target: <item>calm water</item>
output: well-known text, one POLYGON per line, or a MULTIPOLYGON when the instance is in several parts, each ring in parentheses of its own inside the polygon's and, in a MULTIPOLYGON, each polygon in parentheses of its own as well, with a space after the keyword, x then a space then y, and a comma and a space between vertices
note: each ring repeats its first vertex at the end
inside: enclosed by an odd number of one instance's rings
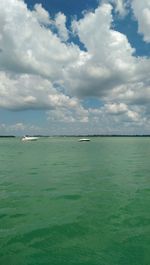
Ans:
POLYGON ((36 142, 23 143, 18 139, 0 139, 0 265, 7 265, 150 265, 150 259, 150 144, 150 138, 113 138, 92 138, 92 142, 84 143, 79 143, 76 138, 54 138, 40 139, 36 142))

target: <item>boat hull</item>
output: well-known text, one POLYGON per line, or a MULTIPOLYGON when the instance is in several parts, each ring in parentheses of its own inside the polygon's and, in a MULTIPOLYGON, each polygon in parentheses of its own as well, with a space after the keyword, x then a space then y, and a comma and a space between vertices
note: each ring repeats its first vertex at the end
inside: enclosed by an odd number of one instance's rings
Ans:
POLYGON ((38 137, 24 137, 23 136, 22 141, 34 141, 38 140, 38 137))
POLYGON ((91 140, 87 138, 83 138, 78 140, 80 141, 78 142, 89 142, 91 140))

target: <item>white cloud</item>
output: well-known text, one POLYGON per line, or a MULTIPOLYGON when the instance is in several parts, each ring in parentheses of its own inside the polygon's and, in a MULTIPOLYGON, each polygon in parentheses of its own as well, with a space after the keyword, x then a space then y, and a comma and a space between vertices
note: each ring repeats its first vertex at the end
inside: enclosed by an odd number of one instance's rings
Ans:
POLYGON ((122 103, 106 103, 103 108, 103 112, 107 115, 112 117, 112 115, 119 121, 125 121, 123 122, 130 121, 136 122, 138 123, 141 119, 140 115, 139 113, 140 109, 136 108, 132 106, 133 107, 126 105, 128 104, 122 103))
POLYGON ((109 0, 109 2, 113 4, 115 7, 115 11, 118 15, 119 13, 119 16, 123 18, 128 12, 129 0, 109 0))
POLYGON ((78 100, 74 98, 70 99, 69 97, 63 98, 62 99, 57 97, 58 96, 55 96, 51 98, 52 101, 55 106, 56 107, 48 112, 47 111, 48 116, 48 120, 58 121, 60 122, 75 123, 73 122, 87 123, 89 120, 89 112, 80 104, 79 100, 78 100))
POLYGON ((121 0, 116 0, 116 11, 122 16, 124 16, 126 14, 125 1, 121 0))
POLYGON ((108 103, 110 104, 106 104, 106 111, 111 114, 120 114, 125 113, 128 109, 127 105, 123 103, 110 103, 112 104, 108 103))
POLYGON ((135 121, 139 121, 139 114, 137 112, 129 110, 127 114, 130 119, 131 117, 131 120, 135 121))
POLYGON ((44 77, 48 78, 52 80, 56 80, 62 76, 62 70, 65 66, 70 64, 74 61, 78 60, 78 56, 80 55, 80 51, 78 47, 74 45, 67 45, 63 44, 57 35, 52 32, 48 27, 41 26, 39 20, 44 22, 48 20, 48 15, 46 11, 39 5, 36 6, 36 11, 29 11, 23 1, 13 0, 1 0, 0 17, 0 46, 1 50, 0 57, 0 70, 8 70, 16 73, 28 73, 40 75, 44 77))
POLYGON ((0 124, 0 134, 5 135, 17 135, 20 136, 18 135, 32 134, 30 135, 40 133, 42 130, 43 129, 39 127, 32 124, 28 124, 20 122, 16 122, 18 123, 13 123, 9 124, 3 123, 0 124))
POLYGON ((63 41, 67 41, 69 36, 68 35, 68 31, 66 27, 66 16, 63 14, 59 12, 56 16, 55 19, 55 24, 58 30, 58 35, 59 33, 60 39, 62 39, 63 41))
POLYGON ((148 0, 143 0, 141 1, 137 0, 132 0, 132 6, 134 14, 138 22, 138 29, 139 33, 143 34, 144 39, 146 42, 150 42, 150 1, 148 0))
MULTIPOLYGON (((136 58, 134 55, 134 49, 129 42, 126 36, 112 28, 113 19, 112 12, 112 6, 106 3, 101 5, 93 12, 88 12, 83 15, 82 19, 73 21, 71 34, 75 33, 84 46, 85 50, 75 44, 67 42, 70 34, 66 26, 66 16, 61 13, 57 13, 53 21, 48 12, 43 8, 41 4, 36 4, 33 11, 28 10, 23 0, 1 0, 0 17, 0 107, 13 110, 32 109, 43 109, 48 110, 47 114, 49 123, 60 123, 71 124, 73 130, 78 125, 80 130, 103 132, 102 128, 106 128, 106 131, 116 130, 120 130, 119 123, 123 129, 130 128, 131 122, 135 129, 137 125, 144 127, 144 122, 149 120, 150 78, 149 79, 150 58, 136 58), (96 108, 84 107, 84 98, 96 97, 101 100, 103 106, 96 108), (52 30, 53 27, 57 28, 57 33, 52 30)), ((148 1, 144 0, 140 5, 139 1, 133 0, 132 6, 139 23, 139 31, 143 33, 146 41, 149 41, 149 30, 148 32, 149 15, 143 17, 138 10, 145 10, 149 14, 149 6, 148 1)), ((116 6, 116 10, 120 15, 124 15, 127 7, 127 1, 114 1, 116 6)))
POLYGON ((52 23, 51 19, 50 18, 49 13, 43 8, 41 4, 35 4, 34 9, 35 11, 32 12, 33 16, 37 17, 36 18, 39 22, 39 23, 48 25, 52 23))
POLYGON ((86 62, 81 65, 77 64, 73 64, 73 66, 68 69, 67 76, 66 80, 72 84, 71 88, 73 89, 73 92, 78 93, 79 96, 102 96, 105 94, 109 93, 109 90, 125 82, 133 76, 135 71, 135 59, 133 56, 134 50, 129 43, 126 36, 110 28, 113 20, 111 12, 113 8, 108 4, 104 4, 96 9, 95 12, 91 12, 86 14, 83 19, 81 19, 78 21, 73 21, 72 27, 74 31, 79 37, 81 42, 83 43, 87 50, 87 58, 86 62))
POLYGON ((79 107, 79 102, 76 98, 70 97, 58 91, 53 86, 50 80, 41 78, 40 76, 24 74, 18 76, 18 75, 13 76, 9 75, 4 72, 0 72, 0 107, 17 110, 18 109, 54 109, 57 107, 67 107, 75 108, 79 107))

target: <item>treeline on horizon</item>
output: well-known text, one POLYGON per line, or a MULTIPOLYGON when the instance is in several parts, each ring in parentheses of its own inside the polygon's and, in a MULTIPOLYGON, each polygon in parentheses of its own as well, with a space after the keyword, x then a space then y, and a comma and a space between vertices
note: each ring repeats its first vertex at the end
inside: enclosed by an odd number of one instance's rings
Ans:
MULTIPOLYGON (((33 135, 31 136, 40 137, 150 137, 150 134, 131 134, 133 135, 127 134, 129 135, 123 134, 91 134, 93 135, 87 134, 81 134, 77 135, 33 135)), ((17 138, 22 136, 8 135, 0 135, 0 138, 17 138)))

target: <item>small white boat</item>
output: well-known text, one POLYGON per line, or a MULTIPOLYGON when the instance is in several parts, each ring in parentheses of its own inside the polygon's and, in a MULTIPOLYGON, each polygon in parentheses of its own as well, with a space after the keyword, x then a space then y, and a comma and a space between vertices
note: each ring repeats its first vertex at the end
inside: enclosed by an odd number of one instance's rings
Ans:
POLYGON ((79 139, 79 142, 89 142, 91 140, 88 138, 83 138, 79 139))
POLYGON ((25 136, 20 140, 25 141, 34 141, 38 140, 38 137, 32 136, 25 136))

